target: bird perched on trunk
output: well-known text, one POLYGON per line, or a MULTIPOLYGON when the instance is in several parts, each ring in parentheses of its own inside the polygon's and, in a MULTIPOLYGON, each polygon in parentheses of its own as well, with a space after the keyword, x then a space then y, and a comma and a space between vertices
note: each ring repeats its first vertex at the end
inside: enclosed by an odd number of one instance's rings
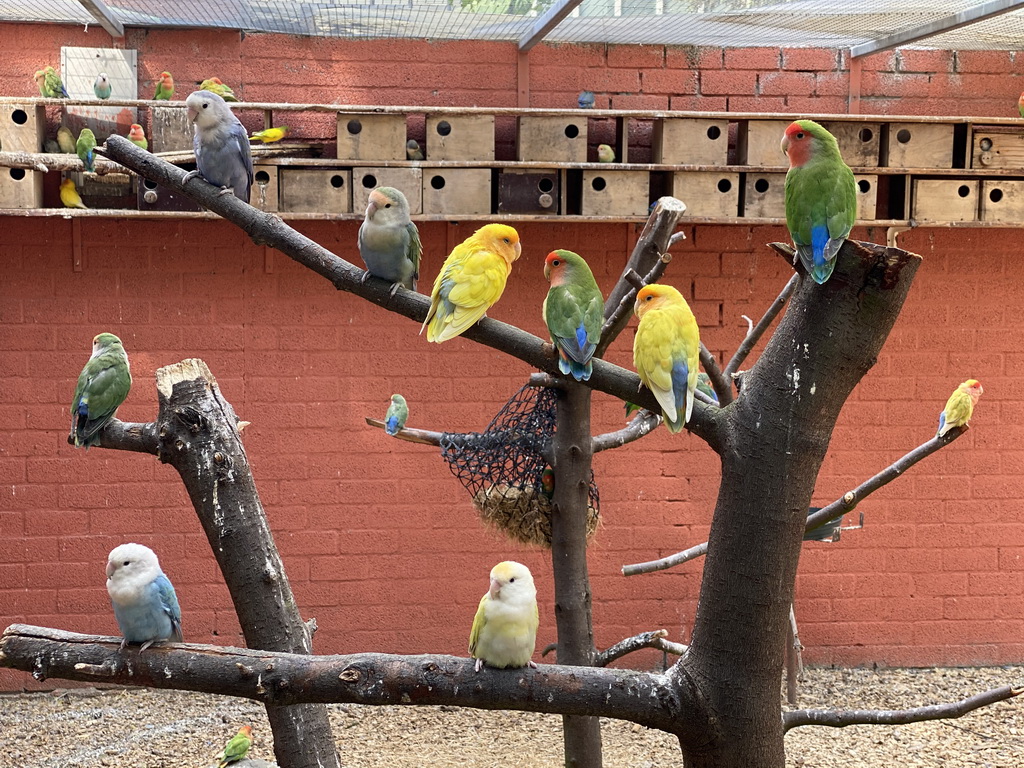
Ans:
POLYGON ((175 85, 171 73, 164 71, 155 82, 156 88, 153 100, 170 100, 174 93, 175 85))
POLYGON ((385 430, 388 435, 394 435, 399 431, 404 428, 409 415, 409 411, 407 403, 404 397, 400 394, 393 394, 385 416, 385 430))
POLYGON ((427 341, 440 343, 458 336, 479 320, 501 297, 513 264, 521 255, 521 245, 518 233, 513 227, 501 224, 488 224, 479 229, 462 243, 455 247, 442 266, 433 286, 430 305, 420 333, 427 329, 427 341))
POLYGON ((237 733, 228 741, 223 749, 217 756, 217 768, 226 768, 229 764, 240 761, 245 758, 251 746, 252 741, 251 737, 252 731, 252 726, 246 725, 241 727, 237 733))
POLYGON ((408 201, 403 193, 397 189, 389 187, 378 187, 370 193, 364 219, 358 231, 358 249, 367 269, 363 276, 364 282, 370 274, 392 283, 391 296, 395 294, 400 285, 411 291, 416 289, 422 252, 422 247, 417 227, 411 220, 408 201))
POLYGON ((559 369, 562 374, 570 374, 578 381, 589 380, 593 367, 592 358, 600 339, 603 320, 603 296, 586 261, 579 255, 567 250, 556 250, 547 255, 544 268, 545 277, 551 284, 543 305, 542 314, 558 356, 559 369))
POLYGON ((108 74, 100 72, 96 77, 93 84, 94 93, 96 97, 102 100, 110 99, 112 89, 108 74))
POLYGON ((537 666, 531 659, 534 652, 539 619, 535 587, 531 572, 526 566, 514 561, 503 561, 491 569, 489 590, 481 599, 473 622, 469 644, 469 654, 476 660, 475 671, 479 672, 484 664, 498 668, 537 666))
POLYGON ((640 320, 634 340, 634 364, 642 382, 654 395, 661 407, 666 426, 670 433, 678 433, 690 419, 698 378, 699 356, 699 330, 694 316, 683 296, 674 287, 661 284, 647 285, 638 292, 633 311, 640 320))
POLYGON ((822 126, 810 120, 797 120, 786 129, 781 148, 789 157, 790 165, 785 184, 785 206, 787 223, 799 258, 805 269, 817 283, 822 284, 828 280, 835 266, 837 254, 853 227, 857 212, 856 185, 853 173, 843 160, 836 139, 822 126))
POLYGON ((980 382, 975 379, 969 379, 959 385, 949 398, 942 413, 940 413, 937 437, 941 437, 954 428, 968 425, 974 408, 984 391, 980 382))
POLYGON ((61 184, 59 189, 60 199, 65 207, 86 209, 87 208, 84 204, 78 192, 73 180, 67 177, 61 184))
POLYGON ((129 643, 141 643, 140 653, 155 642, 171 639, 181 643, 182 639, 180 608, 173 586, 161 569, 156 554, 147 546, 129 542, 114 548, 110 553, 106 567, 107 589, 122 637, 121 650, 129 643))
POLYGON ((83 128, 80 133, 76 143, 76 151, 79 158, 83 163, 87 172, 94 172, 94 163, 95 157, 94 150, 97 144, 94 133, 89 128, 83 128))
POLYGON ((60 77, 52 66, 47 66, 43 69, 35 72, 34 79, 40 91, 41 95, 46 98, 70 98, 60 77))
POLYGON ((218 77, 214 77, 205 80, 199 85, 199 90, 211 92, 216 94, 222 98, 225 102, 238 102, 239 100, 234 94, 232 89, 221 81, 218 77))
POLYGON ((57 131, 57 139, 58 145, 62 153, 72 154, 76 154, 77 150, 76 145, 76 140, 71 130, 65 126, 61 125, 57 131))
POLYGON ((134 144, 140 148, 148 151, 148 142, 141 124, 131 124, 128 139, 134 144))
POLYGON ((249 138, 245 129, 221 97, 209 91, 196 91, 186 98, 188 120, 194 124, 193 145, 198 169, 190 172, 184 178, 185 182, 197 175, 201 175, 207 182, 222 188, 221 195, 233 191, 236 197, 248 204, 253 177, 253 171, 249 138))
POLYGON ((129 362, 121 341, 116 335, 102 332, 93 339, 92 353, 79 376, 71 407, 72 419, 69 440, 77 447, 89 447, 100 443, 100 432, 126 398, 132 383, 129 362))

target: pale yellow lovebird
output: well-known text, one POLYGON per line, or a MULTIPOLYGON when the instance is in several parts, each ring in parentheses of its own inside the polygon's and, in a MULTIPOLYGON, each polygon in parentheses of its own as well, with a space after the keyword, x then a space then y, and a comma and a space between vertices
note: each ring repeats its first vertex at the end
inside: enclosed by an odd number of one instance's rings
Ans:
POLYGON ((535 587, 531 573, 525 565, 512 561, 505 561, 494 566, 490 573, 490 588, 481 599, 473 622, 468 652, 476 661, 475 669, 478 673, 484 664, 498 668, 537 666, 531 659, 534 652, 539 619, 535 587))

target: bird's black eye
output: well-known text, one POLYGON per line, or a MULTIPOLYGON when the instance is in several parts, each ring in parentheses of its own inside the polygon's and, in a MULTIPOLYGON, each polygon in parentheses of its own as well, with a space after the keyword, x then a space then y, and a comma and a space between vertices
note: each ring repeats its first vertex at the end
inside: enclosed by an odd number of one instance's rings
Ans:
POLYGON ((510 244, 510 242, 509 238, 503 238, 503 242, 507 244, 510 244))
POLYGON ((123 564, 124 566, 128 566, 130 563, 130 561, 124 561, 123 564))
POLYGON ((805 134, 803 132, 799 132, 795 135, 797 139, 801 139, 805 138, 805 134))
POLYGON ((556 267, 560 265, 560 261, 556 259, 552 262, 552 266, 554 266, 556 267))
POLYGON ((202 106, 203 109, 207 109, 209 105, 208 103, 204 103, 202 106))
POLYGON ((391 204, 389 203, 385 205, 385 208, 390 208, 391 206, 391 204))
POLYGON ((509 583, 514 583, 516 579, 514 578, 516 577, 512 577, 511 579, 510 577, 509 583))
POLYGON ((653 295, 648 295, 645 299, 645 301, 649 301, 653 299, 653 295))

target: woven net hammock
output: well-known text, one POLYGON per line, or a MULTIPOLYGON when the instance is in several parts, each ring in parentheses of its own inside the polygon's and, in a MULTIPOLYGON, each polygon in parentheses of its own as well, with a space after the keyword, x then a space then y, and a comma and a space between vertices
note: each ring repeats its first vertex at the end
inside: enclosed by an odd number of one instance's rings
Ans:
MULTIPOLYGON (((541 452, 550 444, 555 431, 557 394, 553 389, 524 385, 499 411, 483 433, 445 433, 440 442, 443 456, 453 473, 468 491, 481 518, 486 524, 501 531, 515 541, 550 547, 553 483, 549 465, 541 452)), ((599 520, 599 493, 592 476, 589 488, 587 535, 589 539, 597 529, 599 520)))

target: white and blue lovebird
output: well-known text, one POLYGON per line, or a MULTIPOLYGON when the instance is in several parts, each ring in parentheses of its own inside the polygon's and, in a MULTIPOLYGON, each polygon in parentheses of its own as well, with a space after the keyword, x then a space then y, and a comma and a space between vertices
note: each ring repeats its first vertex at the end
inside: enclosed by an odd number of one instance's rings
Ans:
POLYGON ((189 172, 185 178, 185 182, 199 174, 209 183, 222 188, 221 195, 232 192, 247 204, 250 199, 250 190, 253 180, 253 168, 248 133, 221 97, 209 91, 195 91, 186 98, 188 120, 194 124, 193 146, 198 170, 189 172))
POLYGON ((135 543, 126 543, 116 547, 110 552, 106 568, 107 589, 123 639, 121 645, 122 651, 128 643, 141 644, 140 653, 155 642, 170 639, 178 642, 182 642, 181 611, 173 586, 161 569, 156 554, 148 547, 135 543))
POLYGON ((593 109, 595 105, 595 94, 590 91, 581 91, 578 97, 577 104, 580 109, 593 109))

